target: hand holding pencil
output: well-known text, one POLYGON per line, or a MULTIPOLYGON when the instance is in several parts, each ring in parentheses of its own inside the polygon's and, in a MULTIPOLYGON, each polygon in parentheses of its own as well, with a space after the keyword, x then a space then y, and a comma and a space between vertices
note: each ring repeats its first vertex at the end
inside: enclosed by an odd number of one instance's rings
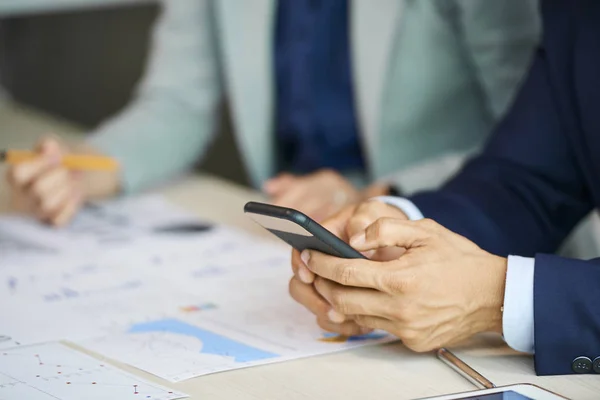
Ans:
POLYGON ((98 186, 102 187, 105 194, 110 194, 115 191, 118 165, 113 159, 93 154, 70 154, 66 146, 61 145, 55 138, 45 138, 39 142, 35 151, 9 150, 0 151, 0 160, 10 165, 7 176, 10 185, 13 191, 13 204, 16 209, 32 214, 42 221, 57 226, 62 226, 69 222, 83 204, 93 193, 98 192, 98 186), (91 178, 89 171, 98 171, 101 178, 91 178), (111 188, 104 191, 105 186, 111 188), (107 179, 110 183, 106 184, 107 179))

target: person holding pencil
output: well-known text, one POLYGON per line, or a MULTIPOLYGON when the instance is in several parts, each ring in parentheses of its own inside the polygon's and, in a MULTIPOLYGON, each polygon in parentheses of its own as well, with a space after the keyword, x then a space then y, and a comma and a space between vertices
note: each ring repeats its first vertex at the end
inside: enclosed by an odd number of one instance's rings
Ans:
POLYGON ((61 144, 56 138, 49 137, 41 140, 36 149, 30 152, 9 149, 0 151, 0 162, 6 162, 11 166, 8 171, 7 178, 13 190, 12 202, 16 210, 36 216, 41 221, 57 226, 62 226, 72 218, 84 201, 117 193, 119 166, 115 159, 99 155, 88 146, 82 145, 73 149, 78 155, 69 154, 66 146, 61 144))
POLYGON ((347 204, 375 194, 408 194, 420 189, 436 187, 457 170, 466 156, 477 151, 496 122, 503 116, 528 67, 540 33, 537 0, 506 0, 500 3, 483 0, 376 2, 338 0, 316 1, 309 0, 247 1, 237 3, 202 0, 162 1, 163 11, 155 30, 148 68, 133 102, 118 115, 101 125, 93 134, 84 152, 96 152, 114 157, 121 166, 118 172, 72 172, 56 161, 69 150, 50 139, 39 144, 40 159, 12 167, 9 175, 16 192, 43 221, 64 225, 83 201, 92 197, 132 193, 156 183, 163 182, 192 167, 205 152, 215 133, 220 102, 228 98, 237 141, 252 186, 261 190, 277 205, 297 208, 319 221, 347 204))

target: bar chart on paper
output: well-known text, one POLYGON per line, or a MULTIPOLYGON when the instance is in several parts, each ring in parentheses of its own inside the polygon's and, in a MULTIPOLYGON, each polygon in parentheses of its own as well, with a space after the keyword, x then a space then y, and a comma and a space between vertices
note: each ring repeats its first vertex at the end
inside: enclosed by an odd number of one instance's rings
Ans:
POLYGON ((187 397, 186 395, 149 382, 133 376, 60 344, 52 343, 5 350, 0 352, 0 399, 24 399, 33 400, 124 399, 171 400, 187 397))

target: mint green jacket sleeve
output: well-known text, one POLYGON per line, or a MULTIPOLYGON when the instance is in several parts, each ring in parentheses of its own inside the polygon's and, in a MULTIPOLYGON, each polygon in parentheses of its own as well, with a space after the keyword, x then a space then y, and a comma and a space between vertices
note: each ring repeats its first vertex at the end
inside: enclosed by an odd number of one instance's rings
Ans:
POLYGON ((213 18, 210 1, 198 0, 167 0, 162 3, 163 10, 153 33, 150 58, 144 75, 130 104, 118 114, 99 126, 88 140, 93 147, 116 158, 122 165, 122 188, 124 192, 133 192, 152 184, 164 181, 189 168, 199 159, 214 133, 221 90, 213 27, 213 18))
MULTIPOLYGON (((506 114, 529 68, 535 50, 541 38, 541 23, 539 7, 539 0, 437 0, 436 5, 442 20, 452 26, 457 41, 471 69, 464 72, 472 75, 487 109, 492 127, 506 114)), ((476 154, 491 130, 480 131, 481 139, 476 146, 462 151, 444 153, 425 162, 420 163, 387 176, 382 180, 396 185, 409 193, 435 188, 441 185, 461 168, 466 158, 476 154)))
POLYGON ((505 114, 522 82, 531 62, 535 48, 538 44, 541 37, 541 23, 538 0, 505 0, 499 1, 477 0, 453 0, 454 8, 448 15, 453 20, 463 41, 465 49, 473 67, 473 72, 479 80, 481 88, 488 102, 489 110, 496 121, 505 114))

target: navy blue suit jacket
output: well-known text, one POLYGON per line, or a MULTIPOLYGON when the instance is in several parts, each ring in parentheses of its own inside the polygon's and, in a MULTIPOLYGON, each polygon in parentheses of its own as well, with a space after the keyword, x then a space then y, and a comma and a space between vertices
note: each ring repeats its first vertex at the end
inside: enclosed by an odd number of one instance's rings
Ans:
POLYGON ((535 256, 534 295, 535 339, 535 363, 537 374, 570 374, 572 359, 583 355, 593 359, 600 355, 600 260, 578 261, 541 253, 552 253, 581 219, 591 210, 600 206, 600 2, 592 0, 548 0, 543 3, 544 38, 528 76, 509 114, 499 126, 481 155, 469 162, 459 174, 439 191, 419 194, 411 199, 427 217, 472 240, 488 251, 501 255, 535 256))

